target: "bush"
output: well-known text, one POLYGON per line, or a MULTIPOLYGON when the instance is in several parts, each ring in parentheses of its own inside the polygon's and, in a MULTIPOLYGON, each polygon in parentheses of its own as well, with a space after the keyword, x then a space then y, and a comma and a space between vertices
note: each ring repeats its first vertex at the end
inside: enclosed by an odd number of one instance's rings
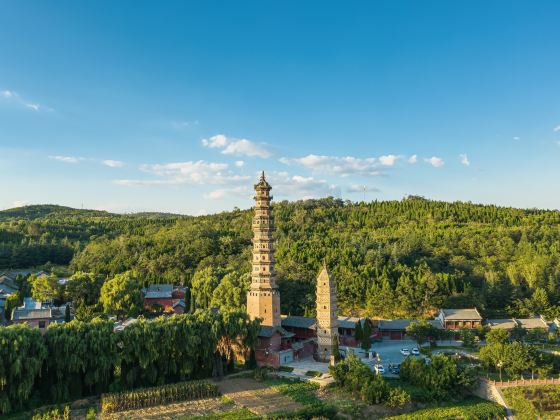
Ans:
POLYGON ((141 389, 135 391, 107 394, 103 394, 101 398, 101 409, 102 413, 107 413, 138 409, 188 400, 213 397, 219 395, 217 386, 205 381, 192 381, 156 387, 141 389))
POLYGON ((49 409, 45 411, 38 412, 32 416, 32 420, 70 420, 70 410, 69 406, 65 406, 61 411, 58 407, 49 409))
POLYGON ((253 373, 253 377, 255 380, 260 382, 266 380, 268 376, 268 368, 264 367, 259 367, 255 368, 253 373))
POLYGON ((393 408, 399 408, 410 402, 411 402, 411 396, 406 391, 401 388, 393 388, 389 391, 389 395, 386 402, 386 406, 393 408))

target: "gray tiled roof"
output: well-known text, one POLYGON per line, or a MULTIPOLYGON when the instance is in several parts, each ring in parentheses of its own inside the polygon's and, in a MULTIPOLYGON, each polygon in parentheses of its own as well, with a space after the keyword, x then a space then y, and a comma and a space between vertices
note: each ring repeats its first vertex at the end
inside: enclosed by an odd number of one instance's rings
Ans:
POLYGON ((479 321, 483 319, 480 314, 476 308, 470 308, 468 309, 443 309, 441 310, 446 320, 477 320, 479 321))
POLYGON ((271 326, 261 326, 261 329, 259 333, 259 337, 264 337, 268 338, 273 336, 272 335, 276 332, 280 333, 283 337, 290 338, 288 337, 293 337, 295 334, 289 332, 284 329, 284 328, 276 326, 277 327, 271 326))
POLYGON ((145 298, 149 299, 162 298, 171 298, 173 290, 173 285, 169 284, 152 284, 147 288, 141 289, 144 294, 145 298))
MULTIPOLYGON (((404 330, 411 324, 420 322, 417 320, 398 319, 394 320, 379 320, 378 324, 379 330, 404 330)), ((439 320, 426 320, 427 323, 431 324, 434 328, 442 329, 442 326, 439 320)))
POLYGON ((299 316, 287 316, 282 319, 282 327, 305 328, 310 329, 315 327, 316 320, 315 318, 299 316))
POLYGON ((516 320, 521 327, 526 329, 530 329, 541 328, 548 330, 548 324, 539 317, 535 317, 531 318, 527 318, 525 319, 516 318, 516 320))
POLYGON ((45 319, 52 318, 52 312, 50 308, 42 309, 33 309, 17 308, 13 310, 12 321, 23 320, 45 319))
POLYGON ((356 317, 352 317, 338 316, 338 327, 343 328, 351 329, 355 329, 357 321, 358 322, 362 322, 363 325, 363 319, 356 317))
POLYGON ((485 324, 489 326, 492 329, 510 329, 515 328, 517 324, 515 320, 511 318, 507 319, 487 319, 485 324))

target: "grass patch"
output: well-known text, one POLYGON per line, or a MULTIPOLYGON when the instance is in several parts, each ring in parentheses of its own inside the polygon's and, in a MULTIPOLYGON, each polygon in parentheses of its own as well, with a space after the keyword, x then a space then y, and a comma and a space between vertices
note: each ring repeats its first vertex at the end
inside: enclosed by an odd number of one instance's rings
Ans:
POLYGON ((274 379, 266 381, 268 385, 269 383, 271 387, 291 399, 304 405, 310 405, 323 404, 323 402, 318 398, 317 393, 319 385, 311 382, 287 381, 279 379, 274 379))
POLYGON ((459 403, 442 404, 438 406, 419 410, 414 412, 391 417, 388 418, 395 420, 424 420, 453 419, 476 420, 488 420, 492 419, 503 418, 505 414, 505 409, 498 404, 474 397, 471 397, 459 403))
POLYGON ((515 417, 522 420, 539 418, 543 417, 548 418, 558 418, 560 415, 560 386, 556 385, 545 385, 541 386, 536 386, 514 387, 503 388, 502 392, 508 404, 511 408, 515 417))
POLYGON ((278 371, 289 372, 293 372, 294 368, 293 367, 285 366, 280 366, 278 369, 278 371))
MULTIPOLYGON (((262 418, 256 415, 244 407, 243 409, 228 411, 221 413, 214 414, 208 415, 203 416, 202 418, 206 420, 259 420, 262 418)), ((179 420, 190 420, 201 419, 200 416, 190 416, 186 417, 183 417, 179 420)))

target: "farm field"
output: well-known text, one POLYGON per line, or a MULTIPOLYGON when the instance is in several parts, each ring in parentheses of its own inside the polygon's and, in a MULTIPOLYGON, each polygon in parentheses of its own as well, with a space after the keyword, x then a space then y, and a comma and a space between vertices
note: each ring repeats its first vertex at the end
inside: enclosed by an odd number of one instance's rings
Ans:
POLYGON ((555 419, 560 417, 560 386, 556 385, 544 385, 542 386, 510 387, 501 389, 503 394, 514 415, 517 420, 526 420, 538 418, 547 419, 555 419))

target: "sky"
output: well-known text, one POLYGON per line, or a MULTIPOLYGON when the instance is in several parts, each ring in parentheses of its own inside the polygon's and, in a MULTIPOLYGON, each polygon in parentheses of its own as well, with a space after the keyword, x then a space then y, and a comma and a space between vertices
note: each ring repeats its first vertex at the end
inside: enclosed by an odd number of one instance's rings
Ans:
POLYGON ((560 1, 315 1, 150 1, 128 0, 95 2, 2 0, 0 8, 0 209, 48 203, 120 212, 158 211, 197 215, 252 206, 252 188, 261 170, 265 170, 276 200, 294 200, 332 196, 351 201, 400 199, 411 194, 439 200, 487 203, 518 207, 560 209, 560 1))

